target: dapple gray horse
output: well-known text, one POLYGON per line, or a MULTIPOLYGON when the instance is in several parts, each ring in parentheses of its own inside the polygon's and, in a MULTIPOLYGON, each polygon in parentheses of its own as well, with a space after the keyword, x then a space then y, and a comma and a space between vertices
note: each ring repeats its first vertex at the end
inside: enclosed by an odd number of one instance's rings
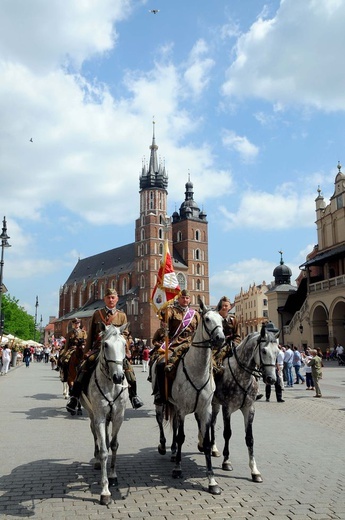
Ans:
MULTIPOLYGON (((278 340, 279 332, 275 333, 270 331, 263 325, 261 332, 255 332, 250 334, 237 346, 232 349, 229 356, 223 360, 224 374, 216 376, 216 388, 212 405, 212 435, 214 439, 216 420, 221 406, 222 407, 224 444, 222 469, 228 471, 233 469, 230 460, 229 443, 231 436, 231 414, 238 410, 242 412, 244 418, 245 432, 245 440, 248 450, 250 468, 253 482, 262 482, 262 477, 257 468, 254 453, 253 423, 255 414, 255 403, 258 390, 258 378, 262 375, 264 383, 273 385, 276 380, 276 361, 278 350, 278 340)), ((212 456, 221 456, 215 443, 212 448, 212 456)), ((201 442, 199 438, 199 451, 203 451, 201 442)))
POLYGON ((123 422, 128 394, 128 385, 124 376, 123 363, 125 356, 126 341, 122 333, 126 329, 127 323, 118 328, 113 325, 106 326, 102 336, 99 356, 96 367, 91 377, 86 393, 82 393, 81 400, 90 417, 90 425, 94 438, 95 469, 101 469, 101 492, 100 503, 107 506, 111 501, 111 494, 109 490, 109 485, 117 485, 116 462, 116 457, 118 446, 118 433, 123 422), (109 446, 112 453, 109 479, 107 472, 107 463, 109 446), (108 430, 110 423, 112 427, 110 440, 108 430))
MULTIPOLYGON (((179 362, 175 378, 172 384, 171 394, 166 405, 156 405, 156 417, 160 432, 160 442, 158 450, 161 455, 166 453, 166 442, 163 425, 164 407, 168 405, 170 422, 173 428, 172 459, 175 463, 172 476, 176 478, 182 478, 181 459, 182 446, 185 440, 184 423, 186 415, 194 413, 201 435, 201 440, 206 461, 208 484, 208 489, 210 493, 218 495, 221 491, 214 477, 211 458, 211 448, 213 441, 210 436, 210 430, 212 406, 212 400, 215 387, 212 370, 212 348, 220 347, 225 341, 222 325, 222 319, 218 312, 208 309, 199 299, 201 318, 189 349, 179 362), (176 445, 177 450, 175 455, 176 445)), ((152 388, 155 389, 155 381, 156 373, 155 366, 153 366, 152 375, 153 375, 152 388)))

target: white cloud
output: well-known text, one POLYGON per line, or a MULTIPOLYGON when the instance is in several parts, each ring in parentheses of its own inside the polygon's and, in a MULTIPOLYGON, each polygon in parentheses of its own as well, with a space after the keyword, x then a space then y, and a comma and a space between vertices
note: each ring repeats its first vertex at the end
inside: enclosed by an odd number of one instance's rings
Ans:
POLYGON ((208 47, 205 41, 200 39, 196 43, 191 51, 184 77, 186 83, 192 91, 193 95, 199 96, 207 86, 210 80, 210 72, 216 63, 211 58, 203 57, 208 51, 208 47))
POLYGON ((255 145, 250 142, 245 136, 239 136, 233 131, 228 130, 224 130, 222 140, 224 146, 228 149, 236 151, 240 155, 242 160, 248 163, 253 161, 257 156, 259 152, 259 148, 255 145))
MULTIPOLYGON (((211 302, 214 306, 218 302, 221 296, 226 295, 233 301, 236 295, 240 293, 241 287, 244 291, 248 291, 249 287, 254 285, 259 285, 264 282, 267 284, 274 282, 273 272, 277 264, 253 257, 255 258, 244 259, 240 262, 228 265, 224 271, 218 272, 210 277, 210 285, 212 288, 211 302)), ((295 280, 298 276, 300 272, 297 265, 285 262, 291 270, 292 274, 291 279, 291 284, 295 286, 295 280)))
POLYGON ((114 24, 129 16, 133 0, 100 0, 96 2, 91 1, 69 0, 67 5, 59 0, 51 0, 47 2, 40 0, 33 0, 27 2, 20 0, 3 0, 0 5, 0 55, 5 62, 21 63, 40 73, 52 70, 61 65, 70 65, 79 68, 84 61, 95 55, 112 49, 115 44, 117 37, 114 24))
POLYGON ((307 227, 314 227, 314 218, 315 206, 314 201, 310 193, 301 194, 294 190, 290 183, 277 187, 274 193, 270 193, 261 191, 246 191, 241 194, 239 206, 236 212, 232 212, 223 206, 219 208, 225 218, 223 224, 227 230, 235 228, 243 228, 273 230, 307 227))
POLYGON ((345 46, 345 33, 342 28, 345 17, 345 2, 338 0, 304 0, 300 3, 293 0, 283 0, 274 18, 266 19, 261 15, 247 32, 238 39, 235 50, 235 58, 227 73, 227 79, 223 86, 224 95, 231 97, 258 97, 273 103, 281 108, 287 105, 304 105, 327 111, 345 110, 345 92, 343 86, 345 82, 345 69, 339 65, 343 60, 343 50, 345 46))

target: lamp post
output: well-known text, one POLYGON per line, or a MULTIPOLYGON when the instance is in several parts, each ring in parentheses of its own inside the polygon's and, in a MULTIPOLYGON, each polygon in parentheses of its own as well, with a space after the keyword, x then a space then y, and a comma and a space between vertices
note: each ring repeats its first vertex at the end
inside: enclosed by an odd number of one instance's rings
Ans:
POLYGON ((1 240, 1 251, 0 274, 0 338, 2 339, 4 328, 4 320, 2 314, 2 303, 3 281, 3 277, 4 255, 4 249, 12 246, 8 242, 9 237, 7 234, 7 227, 6 218, 4 215, 3 223, 2 232, 0 236, 1 240))
POLYGON ((37 320, 37 313, 39 304, 38 301, 38 296, 36 296, 35 311, 35 320, 34 337, 34 341, 36 341, 36 336, 37 320))

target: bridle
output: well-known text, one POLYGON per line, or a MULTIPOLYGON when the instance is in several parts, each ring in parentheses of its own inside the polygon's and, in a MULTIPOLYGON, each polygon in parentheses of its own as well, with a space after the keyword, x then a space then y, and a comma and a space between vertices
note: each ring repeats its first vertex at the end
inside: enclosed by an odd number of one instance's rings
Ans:
MULTIPOLYGON (((237 348, 236 345, 233 349, 233 354, 239 367, 244 371, 256 378, 262 377, 264 369, 267 367, 274 367, 277 365, 274 363, 264 363, 262 355, 261 348, 260 348, 262 343, 267 344, 269 339, 266 334, 262 337, 261 332, 259 336, 253 350, 253 358, 254 358, 256 350, 258 350, 259 354, 260 365, 258 369, 256 366, 252 368, 248 367, 242 363, 238 356, 237 348)), ((230 363, 230 357, 228 357, 228 364, 230 372, 236 384, 237 384, 244 394, 242 403, 241 408, 243 407, 248 393, 252 385, 253 380, 251 379, 247 388, 245 389, 238 380, 235 375, 230 363)))
MULTIPOLYGON (((216 329, 220 328, 223 334, 223 329, 222 325, 216 325, 210 332, 206 325, 204 316, 208 312, 201 314, 202 326, 209 338, 209 339, 203 341, 197 342, 192 341, 193 347, 200 348, 212 348, 214 341, 212 338, 216 329)), ((191 379, 187 371, 184 360, 184 356, 182 356, 181 360, 184 374, 187 380, 191 385, 196 392, 196 399, 193 411, 192 413, 194 413, 197 407, 198 402, 200 394, 207 385, 209 383, 212 371, 212 367, 211 366, 208 378, 201 388, 197 388, 194 383, 191 379)))
MULTIPOLYGON (((104 344, 102 344, 101 349, 99 362, 100 366, 100 371, 109 381, 114 382, 110 376, 110 370, 109 365, 113 363, 113 364, 118 365, 123 365, 123 360, 117 360, 107 359, 104 344)), ((103 391, 99 384, 98 378, 95 370, 95 382, 98 390, 102 396, 107 402, 111 410, 116 401, 124 391, 127 387, 122 386, 120 391, 113 400, 109 400, 103 391)))
POLYGON ((192 341, 193 346, 197 347, 198 348, 212 348, 213 346, 214 340, 212 339, 215 332, 218 328, 223 332, 223 328, 222 325, 216 325, 211 331, 207 328, 206 323, 205 317, 204 317, 207 313, 208 312, 201 314, 202 326, 209 338, 209 339, 198 342, 196 342, 192 341))

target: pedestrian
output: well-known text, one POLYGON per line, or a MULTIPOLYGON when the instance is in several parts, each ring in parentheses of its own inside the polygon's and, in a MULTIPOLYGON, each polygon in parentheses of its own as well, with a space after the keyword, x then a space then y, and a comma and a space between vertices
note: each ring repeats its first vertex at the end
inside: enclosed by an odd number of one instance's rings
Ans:
POLYGON ((300 379, 302 384, 304 384, 305 380, 301 374, 300 375, 300 370, 302 366, 302 361, 301 354, 298 349, 296 345, 293 348, 293 366, 295 370, 296 379, 295 384, 299 384, 300 379))
POLYGON ((315 397, 319 398, 322 397, 321 391, 319 385, 319 381, 322 377, 322 359, 317 355, 317 351, 316 349, 312 349, 310 353, 311 353, 312 359, 308 362, 308 366, 310 366, 312 370, 312 375, 314 383, 316 393, 315 397))
POLYGON ((143 372, 147 372, 148 370, 148 364, 150 357, 150 350, 148 346, 146 345, 145 345, 142 351, 142 356, 143 372))
MULTIPOLYGON (((105 306, 101 309, 96 310, 93 315, 88 333, 84 354, 88 354, 82 362, 72 389, 70 391, 71 396, 66 406, 67 411, 74 415, 82 391, 85 384, 89 379, 95 367, 98 358, 101 345, 101 333, 104 327, 112 324, 117 327, 128 323, 126 314, 122 311, 117 309, 118 295, 116 289, 108 288, 105 293, 104 300, 105 306)), ((130 355, 128 343, 126 344, 126 357, 123 364, 126 379, 129 385, 128 391, 129 393, 129 398, 134 409, 140 408, 144 403, 137 394, 137 384, 134 371, 129 360, 130 355)), ((128 332, 124 331, 122 335, 128 340, 128 332)))
POLYGON ((23 359, 25 363, 26 367, 28 367, 30 366, 31 356, 31 350, 29 346, 27 345, 26 344, 23 353, 23 359))
POLYGON ((312 370, 311 366, 308 366, 309 361, 313 358, 310 354, 310 350, 308 347, 305 352, 306 353, 302 355, 302 359, 304 360, 305 366, 306 386, 306 390, 310 390, 314 391, 315 390, 314 385, 314 383, 312 375, 312 370))
POLYGON ((290 345, 288 345, 285 352, 284 357, 284 369, 286 372, 286 377, 287 387, 293 387, 293 378, 292 373, 293 363, 293 359, 294 353, 290 345))
POLYGON ((2 357, 2 362, 1 375, 7 375, 8 372, 11 359, 12 352, 10 348, 8 346, 4 346, 3 348, 2 357))

